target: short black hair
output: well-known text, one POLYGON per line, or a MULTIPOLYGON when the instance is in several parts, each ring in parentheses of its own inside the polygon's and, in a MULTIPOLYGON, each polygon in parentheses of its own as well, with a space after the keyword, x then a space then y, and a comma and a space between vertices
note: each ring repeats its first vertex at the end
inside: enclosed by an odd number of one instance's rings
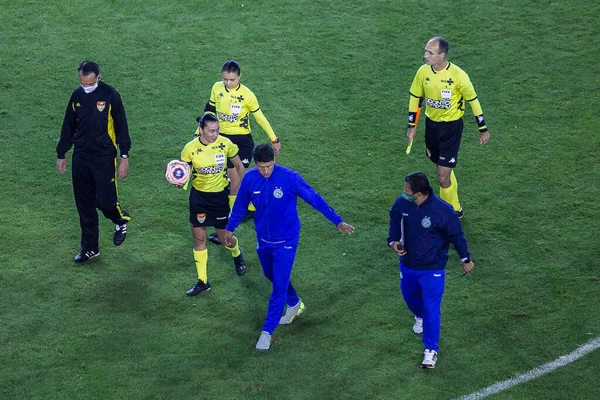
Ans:
POLYGON ((240 65, 237 61, 233 60, 228 60, 223 64, 221 72, 235 73, 239 76, 241 74, 241 70, 240 65))
POLYGON ((197 117, 196 120, 198 123, 200 128, 204 128, 208 122, 215 122, 219 123, 217 118, 214 114, 210 113, 206 113, 202 115, 197 117))
POLYGON ((447 39, 441 36, 436 36, 429 40, 432 41, 437 41, 438 43, 439 51, 440 49, 439 53, 443 53, 448 54, 449 50, 449 43, 447 39))
POLYGON ((81 61, 77 68, 77 71, 81 73, 83 76, 87 76, 93 73, 97 76, 99 75, 100 71, 99 65, 95 62, 90 60, 85 60, 81 61))
POLYGON ((268 162, 273 161, 275 157, 273 149, 269 143, 263 143, 256 146, 253 151, 253 158, 255 163, 260 162, 268 162))
POLYGON ((424 172, 414 172, 409 174, 405 176, 405 181, 409 186, 413 193, 431 194, 433 191, 432 187, 431 187, 427 177, 424 172))

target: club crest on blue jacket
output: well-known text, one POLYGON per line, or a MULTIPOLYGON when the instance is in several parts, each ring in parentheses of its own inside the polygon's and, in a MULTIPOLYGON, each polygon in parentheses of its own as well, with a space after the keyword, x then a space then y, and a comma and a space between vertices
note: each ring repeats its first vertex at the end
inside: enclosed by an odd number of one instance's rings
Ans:
POLYGON ((431 227, 431 220, 430 218, 426 216, 421 221, 421 223, 422 227, 427 228, 431 227))

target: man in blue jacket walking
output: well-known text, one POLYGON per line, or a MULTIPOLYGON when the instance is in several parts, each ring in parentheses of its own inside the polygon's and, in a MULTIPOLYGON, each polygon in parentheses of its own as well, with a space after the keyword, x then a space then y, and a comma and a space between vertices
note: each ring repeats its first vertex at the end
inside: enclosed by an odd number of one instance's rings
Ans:
POLYGON ((234 231, 246 215, 248 205, 251 201, 256 209, 254 216, 256 234, 258 243, 257 252, 264 274, 273 284, 267 314, 261 334, 256 346, 257 351, 264 351, 269 349, 273 332, 279 324, 288 324, 305 311, 305 305, 297 294, 290 280, 298 243, 301 226, 297 210, 297 197, 301 198, 333 223, 341 233, 351 234, 355 228, 345 223, 335 211, 297 172, 279 165, 275 165, 274 151, 269 144, 259 144, 254 150, 253 156, 256 166, 245 174, 239 189, 226 230, 225 240, 228 247, 234 231), (282 317, 286 302, 288 306, 286 312, 282 317))
POLYGON ((390 212, 388 244, 400 257, 400 285, 403 297, 408 307, 415 316, 413 332, 423 334, 422 341, 425 348, 421 368, 435 368, 439 346, 441 322, 441 303, 444 290, 445 268, 448 261, 449 244, 452 243, 458 253, 463 266, 464 273, 470 273, 474 267, 460 221, 452 206, 435 195, 425 174, 421 172, 415 172, 406 176, 402 195, 398 197, 390 212))

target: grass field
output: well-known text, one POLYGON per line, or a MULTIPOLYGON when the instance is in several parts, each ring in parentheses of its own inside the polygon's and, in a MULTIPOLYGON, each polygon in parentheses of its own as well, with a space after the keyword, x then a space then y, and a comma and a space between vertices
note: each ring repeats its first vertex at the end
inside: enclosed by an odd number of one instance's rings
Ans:
MULTIPOLYGON (((373 1, 369 2, 327 1, 111 1, 101 2, 0 0, 0 325, 0 399, 452 399, 468 394, 553 360, 600 335, 599 136, 597 132, 600 65, 594 43, 600 6, 597 1, 373 1), (241 62, 244 83, 256 93, 263 110, 283 144, 279 163, 297 169, 357 231, 350 237, 341 237, 330 223, 305 204, 299 206, 304 229, 292 280, 309 309, 301 319, 276 331, 271 351, 258 355, 253 348, 260 333, 270 291, 256 258, 253 224, 244 224, 237 232, 246 253, 248 273, 239 279, 226 249, 210 246, 208 271, 213 291, 191 299, 184 292, 196 281, 187 216, 187 193, 170 187, 162 176, 164 167, 190 139, 223 62, 230 57, 241 62), (457 175, 465 216, 463 224, 476 267, 474 274, 463 278, 457 254, 451 253, 444 301, 441 349, 436 370, 421 370, 422 346, 410 329, 412 320, 398 289, 397 257, 386 247, 388 211, 401 190, 405 173, 423 169, 434 182, 434 167, 424 156, 423 126, 409 157, 404 154, 408 87, 422 59, 424 42, 437 33, 446 36, 452 45, 448 58, 467 71, 476 88, 493 138, 489 147, 480 147, 470 108, 467 112, 457 175), (69 173, 62 176, 55 170, 56 144, 70 92, 79 85, 75 67, 85 57, 99 62, 104 81, 116 87, 125 102, 133 144, 129 177, 118 186, 122 203, 133 217, 124 246, 113 247, 111 221, 101 220, 101 256, 82 267, 70 262, 79 249, 80 232, 69 173)), ((498 399, 599 399, 597 380, 600 351, 596 351, 562 369, 494 396, 498 399)), ((266 135, 254 124, 255 141, 266 141, 266 135)))

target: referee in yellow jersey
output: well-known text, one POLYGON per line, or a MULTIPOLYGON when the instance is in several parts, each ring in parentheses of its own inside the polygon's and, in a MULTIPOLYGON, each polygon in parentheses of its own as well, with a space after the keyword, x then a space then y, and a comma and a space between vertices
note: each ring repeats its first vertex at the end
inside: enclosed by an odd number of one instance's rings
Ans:
POLYGON ((446 60, 446 56, 449 50, 449 44, 447 40, 439 35, 429 40, 425 47, 424 59, 425 64, 420 67, 415 76, 410 89, 410 94, 407 136, 410 144, 416 135, 416 113, 419 106, 419 100, 423 97, 426 105, 425 113, 426 117, 425 138, 427 155, 437 166, 437 172, 441 198, 452 205, 460 219, 463 215, 463 210, 458 199, 458 184, 453 170, 456 166, 458 161, 458 153, 463 130, 463 122, 462 118, 465 111, 465 102, 469 103, 478 125, 480 142, 484 146, 489 143, 490 137, 481 106, 469 77, 462 69, 446 60))
MULTIPOLYGON (((279 155, 280 149, 279 139, 275 134, 269 122, 262 112, 255 94, 247 87, 240 83, 241 76, 241 69, 239 63, 234 60, 227 60, 223 65, 221 70, 222 80, 215 83, 212 88, 210 98, 203 111, 213 113, 218 117, 220 125, 220 135, 229 139, 239 147, 239 155, 244 167, 248 170, 252 157, 254 142, 251 134, 250 113, 267 135, 272 144, 275 153, 279 155)), ((227 175, 232 185, 239 185, 239 177, 235 172, 232 164, 228 161, 227 170, 227 175)), ((249 212, 245 219, 251 218, 255 208, 250 204, 249 212)), ((211 235, 210 242, 220 244, 215 235, 211 235)))
MULTIPOLYGON (((230 209, 230 202, 228 196, 236 196, 240 182, 246 170, 238 157, 238 147, 228 139, 219 135, 219 122, 214 114, 205 114, 198 118, 200 135, 185 145, 180 158, 190 164, 193 173, 192 188, 190 194, 189 205, 191 229, 194 240, 194 256, 198 277, 197 284, 186 292, 189 297, 211 289, 207 276, 207 270, 208 252, 206 244, 207 239, 206 226, 216 227, 218 238, 224 241, 225 229, 229 219, 230 209), (227 162, 231 162, 238 177, 236 183, 232 183, 230 187, 223 171, 227 162)), ((237 274, 241 276, 246 272, 246 266, 236 238, 232 243, 232 247, 227 247, 232 253, 237 274)))

